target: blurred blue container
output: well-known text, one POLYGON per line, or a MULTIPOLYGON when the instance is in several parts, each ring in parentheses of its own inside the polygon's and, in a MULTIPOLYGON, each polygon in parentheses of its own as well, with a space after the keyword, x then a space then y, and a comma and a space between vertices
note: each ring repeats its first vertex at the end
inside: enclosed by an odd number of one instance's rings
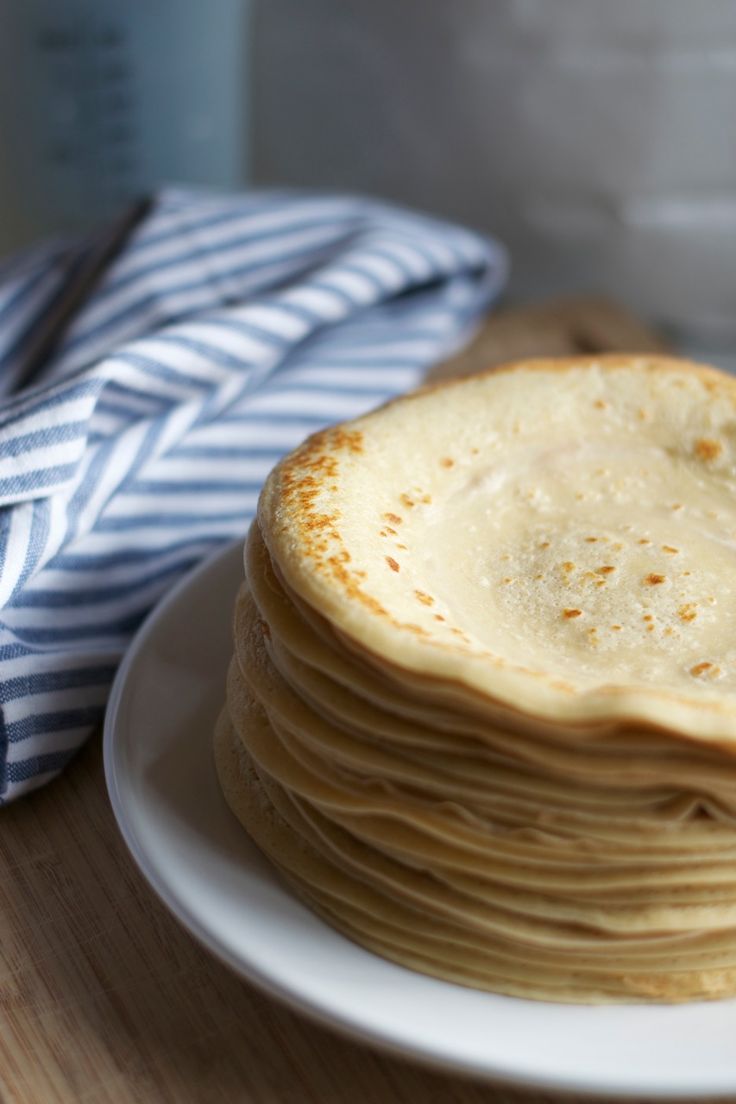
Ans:
POLYGON ((47 233, 77 230, 106 217, 127 200, 159 184, 169 182, 238 187, 248 178, 248 105, 246 76, 250 5, 248 0, 53 0, 0 0, 0 253, 47 233))

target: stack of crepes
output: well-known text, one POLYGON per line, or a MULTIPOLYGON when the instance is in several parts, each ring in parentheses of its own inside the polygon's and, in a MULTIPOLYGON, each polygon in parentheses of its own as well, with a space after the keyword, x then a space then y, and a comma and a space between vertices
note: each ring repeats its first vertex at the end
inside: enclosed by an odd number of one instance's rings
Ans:
POLYGON ((571 1002, 666 1001, 721 997, 736 992, 736 382, 716 371, 669 358, 602 357, 529 362, 412 394, 348 424, 318 433, 280 463, 267 482, 246 546, 246 578, 236 603, 234 656, 214 744, 219 776, 230 807, 304 901, 341 932, 390 960, 445 979, 505 994, 571 1002))

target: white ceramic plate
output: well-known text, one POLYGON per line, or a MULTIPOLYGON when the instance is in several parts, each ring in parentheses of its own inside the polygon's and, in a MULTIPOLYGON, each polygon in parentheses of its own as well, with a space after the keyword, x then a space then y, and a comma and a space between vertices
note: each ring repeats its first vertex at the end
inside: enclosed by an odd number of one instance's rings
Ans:
POLYGON ((210 750, 211 730, 223 699, 225 673, 230 651, 231 606, 242 572, 240 546, 229 546, 194 572, 167 597, 142 628, 123 662, 113 688, 105 728, 105 770, 114 812, 131 852, 150 884, 183 925, 220 959, 273 996, 346 1034, 434 1065, 523 1085, 590 1093, 666 1097, 733 1095, 736 1091, 736 1001, 678 1006, 582 1007, 538 1003, 481 993, 419 975, 380 959, 338 935, 294 899, 243 832, 219 793, 210 750))

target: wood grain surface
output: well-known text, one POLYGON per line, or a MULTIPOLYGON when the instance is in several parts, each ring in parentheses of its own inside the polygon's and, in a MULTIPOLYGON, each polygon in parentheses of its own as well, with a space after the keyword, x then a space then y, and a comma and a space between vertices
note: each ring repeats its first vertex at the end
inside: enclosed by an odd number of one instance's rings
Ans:
MULTIPOLYGON (((341 1039, 266 999, 204 952, 159 903, 136 870, 117 831, 105 792, 98 738, 86 747, 60 780, 0 812, 0 1100, 5 1104, 346 1104, 499 1104, 552 1100, 550 1096, 475 1084, 456 1076, 439 1075, 341 1039)), ((539 313, 492 320, 461 370, 485 366, 494 359, 494 329, 503 336, 503 358, 569 348, 586 310, 566 305, 554 323, 555 308, 547 308, 536 346, 529 336, 539 313)), ((643 331, 621 314, 637 336, 631 343, 643 348, 643 331)), ((609 347, 616 347, 615 334, 608 334, 609 347)), ((456 359, 446 371, 459 370, 456 359)))
POLYGON ((666 353, 670 350, 663 337, 620 306, 605 299, 591 297, 555 301, 521 307, 509 307, 495 311, 489 316, 472 341, 455 356, 435 366, 427 375, 430 380, 463 376, 506 362, 540 355, 560 357, 608 352, 666 353))

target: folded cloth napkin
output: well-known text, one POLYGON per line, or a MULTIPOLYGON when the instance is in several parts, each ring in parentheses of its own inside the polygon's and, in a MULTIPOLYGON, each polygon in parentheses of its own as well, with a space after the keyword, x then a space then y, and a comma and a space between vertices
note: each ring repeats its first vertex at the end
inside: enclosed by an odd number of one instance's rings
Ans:
POLYGON ((221 542, 244 533, 264 477, 281 454, 325 423, 349 418, 416 383, 427 366, 458 345, 504 282, 505 260, 501 247, 464 229, 363 199, 264 192, 230 198, 169 190, 156 197, 78 306, 54 347, 43 354, 45 332, 58 324, 59 311, 100 241, 37 250, 0 270, 0 801, 13 799, 56 775, 100 722, 118 661, 140 623, 167 588, 221 542))

